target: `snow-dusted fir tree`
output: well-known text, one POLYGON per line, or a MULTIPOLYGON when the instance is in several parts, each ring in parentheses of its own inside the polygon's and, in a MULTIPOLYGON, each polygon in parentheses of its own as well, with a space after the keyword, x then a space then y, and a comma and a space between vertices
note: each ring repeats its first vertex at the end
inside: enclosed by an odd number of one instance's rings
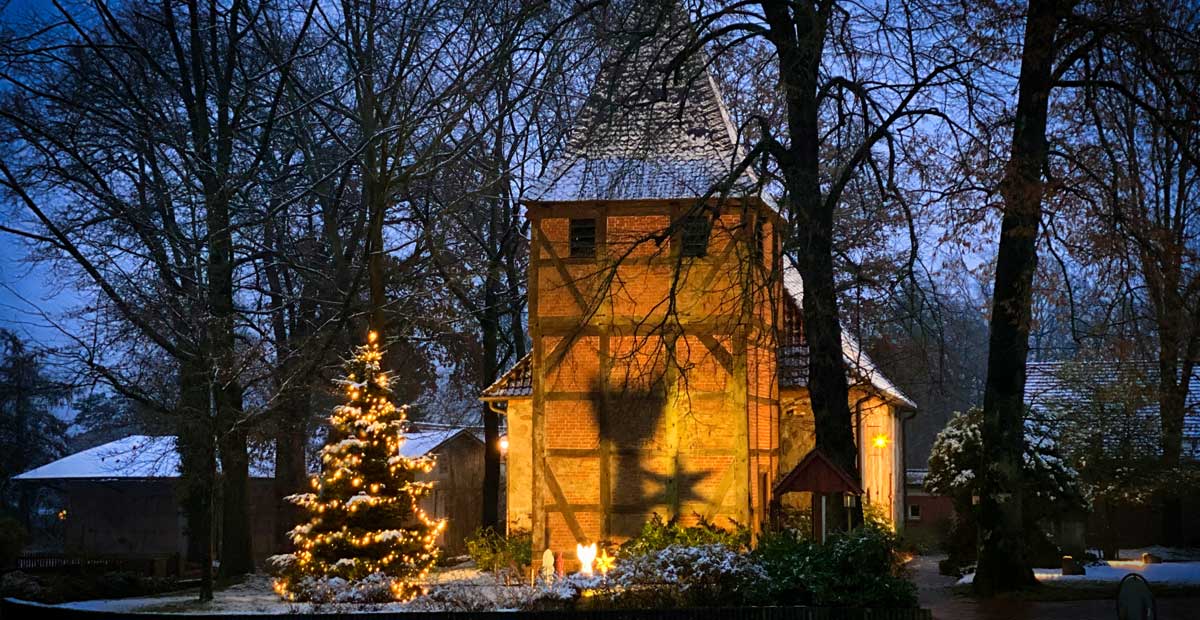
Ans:
MULTIPOLYGON (((953 498, 956 511, 947 542, 949 558, 946 562, 958 568, 974 561, 977 545, 974 497, 980 493, 980 479, 989 463, 981 437, 982 409, 973 408, 965 413, 956 413, 935 439, 929 460, 929 469, 925 484, 927 491, 953 498)), ((1022 476, 1026 545, 1032 550, 1046 550, 1050 542, 1041 526, 1042 520, 1068 514, 1082 509, 1086 505, 1080 489, 1078 473, 1064 461, 1054 440, 1055 435, 1048 426, 1027 418, 1025 428, 1022 476)))
POLYGON ((321 452, 321 473, 311 479, 313 492, 289 496, 288 500, 300 506, 308 518, 290 532, 296 551, 272 559, 279 576, 274 589, 290 600, 341 600, 367 602, 410 599, 422 592, 420 582, 437 558, 435 539, 446 523, 428 517, 419 506, 419 500, 431 490, 432 483, 415 481, 416 474, 430 471, 434 462, 427 457, 409 458, 400 454, 407 426, 406 407, 395 407, 390 398, 390 377, 381 367, 383 355, 376 332, 369 333, 367 345, 359 347, 346 365, 347 375, 340 381, 348 401, 333 410, 328 440, 321 452))
MULTIPOLYGON (((930 492, 957 498, 968 498, 977 493, 979 477, 988 460, 985 455, 981 437, 982 411, 976 407, 965 413, 956 413, 936 438, 930 454, 928 475, 924 484, 930 492)), ((1031 418, 1025 421, 1023 472, 1027 500, 1042 508, 1033 512, 1049 514, 1060 510, 1080 507, 1083 503, 1078 474, 1064 459, 1056 442, 1054 429, 1031 418)))

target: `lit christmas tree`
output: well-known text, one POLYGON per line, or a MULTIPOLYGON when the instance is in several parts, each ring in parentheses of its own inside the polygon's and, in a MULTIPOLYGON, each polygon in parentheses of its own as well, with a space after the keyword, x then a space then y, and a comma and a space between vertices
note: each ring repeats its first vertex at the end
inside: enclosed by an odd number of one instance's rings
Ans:
POLYGON ((290 532, 297 551, 272 559, 279 574, 274 589, 288 600, 331 598, 342 593, 332 591, 345 580, 344 590, 358 590, 359 598, 408 600, 422 593, 421 582, 438 557, 435 542, 446 522, 428 517, 417 503, 432 489, 432 483, 414 481, 416 473, 430 471, 435 463, 429 457, 407 458, 400 451, 405 439, 407 406, 397 408, 390 400, 390 379, 381 366, 383 354, 375 332, 370 332, 367 345, 357 348, 354 358, 347 363, 347 376, 339 382, 345 387, 349 403, 337 407, 332 414, 328 441, 321 451, 321 474, 310 479, 314 492, 290 496, 286 499, 300 506, 309 518, 290 532))

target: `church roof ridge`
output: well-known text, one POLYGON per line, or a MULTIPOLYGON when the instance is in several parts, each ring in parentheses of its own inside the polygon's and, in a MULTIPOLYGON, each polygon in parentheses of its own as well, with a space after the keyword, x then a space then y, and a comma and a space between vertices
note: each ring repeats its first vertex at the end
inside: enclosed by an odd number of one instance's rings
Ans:
POLYGON ((676 2, 661 2, 628 18, 621 29, 623 36, 603 63, 589 96, 575 120, 566 146, 524 196, 527 202, 617 201, 665 199, 694 199, 724 195, 759 197, 770 204, 769 197, 761 193, 758 180, 749 167, 730 183, 729 176, 745 155, 703 48, 692 50, 697 33, 676 2), (641 25, 653 17, 655 21, 649 26, 641 25))

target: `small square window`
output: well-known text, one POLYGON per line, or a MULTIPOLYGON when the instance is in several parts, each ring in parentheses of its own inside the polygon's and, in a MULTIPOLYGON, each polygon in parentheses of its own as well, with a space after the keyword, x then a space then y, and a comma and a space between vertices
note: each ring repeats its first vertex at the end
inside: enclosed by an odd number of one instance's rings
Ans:
POLYGON ((912 521, 917 521, 921 520, 921 506, 918 504, 910 504, 907 506, 908 512, 908 519, 912 521))
POLYGON ((682 229, 682 235, 681 254, 686 257, 701 257, 706 255, 711 228, 711 221, 706 216, 689 216, 684 219, 682 229))
POLYGON ((570 219, 570 258, 594 258, 596 254, 596 221, 593 217, 586 219, 570 219))

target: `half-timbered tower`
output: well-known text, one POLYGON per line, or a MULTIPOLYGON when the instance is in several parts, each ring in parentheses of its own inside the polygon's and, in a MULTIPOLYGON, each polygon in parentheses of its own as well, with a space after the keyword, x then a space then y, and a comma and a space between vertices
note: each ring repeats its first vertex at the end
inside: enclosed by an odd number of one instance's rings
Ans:
MULTIPOLYGON (((636 533, 652 514, 758 527, 766 520, 773 484, 804 455, 791 455, 811 443, 811 425, 805 427, 804 357, 798 278, 780 255, 776 211, 748 170, 718 88, 699 54, 680 60, 689 28, 666 28, 681 38, 621 46, 606 64, 578 118, 566 149, 525 197, 531 240, 528 280, 531 352, 482 395, 508 415, 507 506, 509 526, 533 530, 535 554, 546 548, 571 553, 577 542, 623 539, 636 533)), ((869 376, 864 384, 888 423, 893 456, 899 452, 897 407, 911 406, 897 390, 889 395, 874 387, 869 376)))

